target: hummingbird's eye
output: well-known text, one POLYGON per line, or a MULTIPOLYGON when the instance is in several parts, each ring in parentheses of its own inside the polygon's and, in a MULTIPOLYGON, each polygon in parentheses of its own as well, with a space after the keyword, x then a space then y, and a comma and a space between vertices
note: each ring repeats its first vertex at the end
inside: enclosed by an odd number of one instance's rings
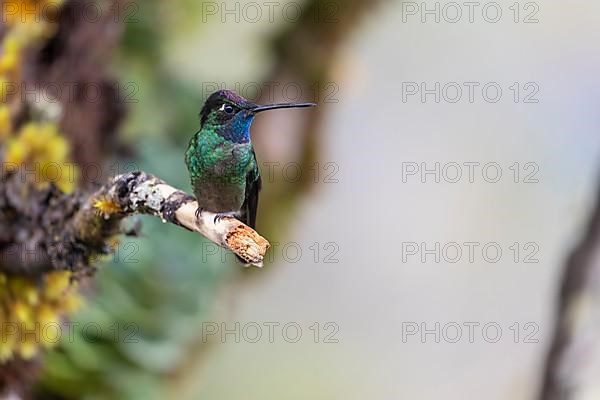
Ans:
POLYGON ((228 114, 233 114, 234 112, 234 107, 228 104, 223 104, 221 108, 221 110, 228 114))

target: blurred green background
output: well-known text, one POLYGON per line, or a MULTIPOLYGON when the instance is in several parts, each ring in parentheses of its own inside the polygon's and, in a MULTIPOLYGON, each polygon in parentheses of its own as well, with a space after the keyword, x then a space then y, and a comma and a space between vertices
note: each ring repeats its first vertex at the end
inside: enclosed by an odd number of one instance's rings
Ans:
MULTIPOLYGON (((155 218, 139 217, 143 224, 140 238, 123 238, 116 254, 101 262, 95 285, 89 289, 90 305, 68 324, 60 347, 46 357, 40 390, 61 396, 77 398, 197 398, 198 370, 215 339, 202 337, 203 322, 214 321, 214 308, 224 302, 233 311, 237 296, 230 290, 260 274, 268 274, 270 266, 282 254, 271 253, 265 271, 244 270, 231 254, 198 236, 174 226, 167 226, 155 218), (174 395, 186 388, 191 392, 186 396, 174 395), (219 294, 226 299, 215 300, 219 294)), ((292 3, 317 19, 306 21, 301 18, 265 17, 256 22, 238 23, 244 3, 227 5, 240 15, 229 15, 230 23, 221 23, 221 4, 186 0, 173 3, 156 1, 120 3, 116 16, 123 23, 124 31, 120 47, 112 62, 113 75, 120 81, 118 89, 127 106, 127 121, 121 130, 122 152, 111 160, 108 171, 120 173, 140 169, 156 174, 174 186, 191 192, 183 155, 188 142, 199 126, 199 112, 205 98, 218 88, 236 89, 255 102, 318 100, 322 77, 278 80, 277 85, 305 88, 300 97, 287 98, 281 89, 270 91, 263 84, 264 78, 276 79, 278 71, 296 73, 295 68, 283 67, 288 61, 284 47, 277 42, 309 26, 321 24, 321 17, 311 11, 311 6, 327 11, 333 6, 336 13, 343 9, 339 4, 314 2, 292 3)), ((295 204, 302 194, 318 185, 322 167, 316 167, 311 178, 295 176, 295 171, 316 160, 315 143, 307 143, 310 129, 299 123, 285 119, 277 140, 290 142, 284 135, 296 135, 297 148, 293 157, 276 149, 269 158, 292 162, 294 170, 284 176, 280 166, 271 179, 266 179, 261 201, 261 210, 260 232, 268 236, 275 245, 285 240, 287 230, 295 219, 295 204)))

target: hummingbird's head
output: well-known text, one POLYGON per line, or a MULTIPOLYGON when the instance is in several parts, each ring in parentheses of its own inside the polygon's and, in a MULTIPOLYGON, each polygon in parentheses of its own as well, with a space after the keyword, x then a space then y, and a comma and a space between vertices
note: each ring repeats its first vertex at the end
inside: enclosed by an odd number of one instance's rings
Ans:
POLYGON ((263 111, 281 108, 291 108, 315 106, 317 104, 311 103, 282 103, 260 106, 238 95, 234 92, 229 90, 220 90, 210 95, 206 101, 200 113, 200 119, 201 129, 213 129, 220 135, 229 140, 239 143, 246 143, 250 141, 250 126, 256 114, 263 111))

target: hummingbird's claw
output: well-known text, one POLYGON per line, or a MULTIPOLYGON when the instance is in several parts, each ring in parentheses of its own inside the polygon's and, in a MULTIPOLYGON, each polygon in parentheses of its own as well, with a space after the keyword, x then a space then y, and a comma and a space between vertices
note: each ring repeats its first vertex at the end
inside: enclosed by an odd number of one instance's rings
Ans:
POLYGON ((221 219, 226 218, 230 218, 234 216, 234 214, 230 212, 225 212, 221 213, 216 213, 215 217, 214 218, 214 223, 217 224, 221 219))
POLYGON ((195 212, 195 216, 197 220, 199 219, 201 212, 202 214, 203 209, 200 207, 198 207, 195 212))

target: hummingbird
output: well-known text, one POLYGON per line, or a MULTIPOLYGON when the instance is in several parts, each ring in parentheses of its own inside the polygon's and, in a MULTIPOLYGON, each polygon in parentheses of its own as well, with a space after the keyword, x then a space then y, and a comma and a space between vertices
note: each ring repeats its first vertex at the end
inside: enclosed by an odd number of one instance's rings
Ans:
POLYGON ((201 211, 209 211, 216 214, 215 221, 224 216, 233 216, 238 218, 248 226, 255 228, 259 194, 262 184, 256 155, 251 142, 250 127, 256 115, 261 112, 275 109, 309 107, 317 105, 313 103, 283 103, 264 105, 258 105, 229 90, 219 90, 208 97, 200 113, 200 128, 191 139, 185 155, 185 160, 190 176, 193 192, 198 202, 197 217, 201 211))

